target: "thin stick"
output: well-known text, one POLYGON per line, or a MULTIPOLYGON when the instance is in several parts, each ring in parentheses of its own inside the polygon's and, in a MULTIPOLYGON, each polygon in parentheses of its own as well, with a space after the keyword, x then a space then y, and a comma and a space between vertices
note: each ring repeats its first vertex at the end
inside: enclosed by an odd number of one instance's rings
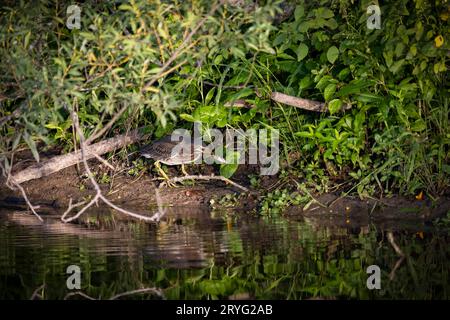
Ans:
MULTIPOLYGON (((188 176, 177 177, 171 178, 168 182, 168 183, 175 182, 173 183, 180 182, 187 180, 204 180, 208 181, 213 180, 220 180, 230 184, 244 191, 244 192, 248 192, 249 191, 246 187, 239 185, 241 184, 236 183, 225 177, 221 176, 217 176, 211 175, 212 176, 198 175, 186 175, 188 176)), ((161 185, 165 185, 164 181, 161 185)))
MULTIPOLYGON (((161 289, 153 287, 154 288, 145 288, 124 292, 116 295, 108 299, 111 300, 115 300, 121 297, 136 294, 149 292, 153 292, 154 293, 163 299, 165 299, 164 295, 161 291, 161 289)), ((67 295, 62 299, 67 300, 69 297, 78 295, 90 300, 97 300, 97 299, 86 294, 80 291, 75 291, 77 292, 72 292, 67 294, 67 295)))
POLYGON ((101 136, 108 130, 112 127, 112 126, 120 117, 125 111, 128 107, 129 106, 125 103, 124 105, 114 116, 101 130, 96 133, 95 133, 89 137, 86 141, 87 146, 88 145, 95 140, 101 136))
POLYGON ((154 288, 146 288, 134 290, 118 294, 110 298, 109 300, 115 300, 121 297, 136 294, 144 293, 148 292, 152 292, 164 299, 166 299, 165 298, 160 289, 156 288, 152 287, 154 288))
POLYGON ((108 161, 98 155, 94 153, 93 153, 96 158, 106 166, 110 168, 111 170, 115 171, 115 167, 111 165, 108 161))
MULTIPOLYGON (((80 139, 80 144, 81 156, 83 164, 89 179, 91 183, 94 187, 96 191, 95 195, 91 201, 87 204, 75 215, 69 218, 65 217, 70 213, 72 209, 83 204, 84 203, 78 203, 72 206, 72 199, 69 200, 69 204, 68 208, 61 217, 61 220, 66 223, 74 220, 78 218, 88 209, 94 204, 98 204, 98 200, 102 200, 106 204, 112 208, 120 212, 130 216, 137 219, 149 222, 159 221, 161 217, 166 213, 160 209, 160 204, 158 204, 158 212, 150 217, 129 211, 119 207, 114 204, 104 197, 99 186, 95 180, 92 172, 87 162, 86 155, 86 144, 84 136, 82 131, 79 126, 78 116, 72 109, 72 117, 74 126, 77 133, 80 139)), ((156 193, 158 203, 159 202, 158 198, 160 194, 156 193)))
POLYGON ((80 291, 75 291, 77 292, 72 292, 67 294, 63 299, 64 300, 68 300, 66 299, 72 296, 79 295, 87 299, 92 300, 98 300, 80 291))
POLYGON ((35 290, 30 298, 30 300, 34 300, 37 296, 38 297, 41 299, 43 298, 41 294, 39 294, 37 293, 45 287, 45 284, 43 284, 35 290))
POLYGON ((33 206, 29 200, 24 189, 23 188, 16 180, 12 175, 11 177, 11 171, 13 164, 14 153, 12 153, 11 160, 11 164, 8 171, 0 162, 0 169, 2 170, 2 174, 6 179, 5 185, 9 188, 13 190, 15 190, 15 188, 19 189, 22 195, 28 206, 34 215, 42 222, 43 222, 43 220, 40 216, 40 215, 34 210, 39 208, 39 206, 33 206))
POLYGON ((25 191, 21 185, 15 181, 15 179, 11 176, 7 178, 7 180, 6 184, 12 183, 14 186, 15 187, 19 189, 22 195, 28 206, 34 215, 42 222, 44 221, 41 217, 35 210, 36 209, 40 207, 38 206, 33 206, 29 200, 27 196, 25 191))

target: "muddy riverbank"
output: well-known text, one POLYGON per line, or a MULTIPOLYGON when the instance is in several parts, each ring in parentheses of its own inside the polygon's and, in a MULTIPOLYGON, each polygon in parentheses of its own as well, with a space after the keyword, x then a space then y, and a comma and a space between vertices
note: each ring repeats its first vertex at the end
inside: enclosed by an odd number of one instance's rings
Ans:
MULTIPOLYGON (((434 201, 427 199, 418 200, 414 197, 403 197, 395 196, 388 198, 377 199, 373 198, 362 200, 356 197, 340 197, 336 194, 313 195, 317 201, 308 206, 308 210, 303 210, 303 206, 290 206, 284 211, 283 215, 294 219, 299 218, 319 219, 321 224, 342 225, 340 226, 364 225, 372 221, 383 224, 391 224, 399 221, 415 223, 420 223, 432 220, 445 215, 450 209, 450 198, 442 197, 434 201)), ((39 179, 29 181, 22 184, 32 204, 40 206, 38 212, 44 214, 61 215, 67 207, 70 198, 74 203, 86 199, 95 193, 86 176, 80 175, 77 167, 73 166, 52 175, 39 179)), ((133 177, 124 172, 108 176, 107 182, 101 180, 102 165, 92 160, 92 169, 100 174, 98 180, 103 193, 116 204, 126 208, 133 209, 144 214, 151 214, 156 202, 154 188, 160 183, 148 172, 143 172, 133 177)), ((213 198, 215 203, 214 208, 220 210, 217 200, 228 194, 240 194, 239 190, 220 181, 190 183, 174 188, 163 187, 159 189, 162 202, 164 206, 207 209, 211 207, 210 203, 213 198)), ((247 175, 258 168, 241 167, 238 171, 233 180, 249 188, 249 193, 238 196, 233 210, 237 212, 241 211, 257 213, 260 202, 261 191, 252 189, 247 175)), ((26 210, 26 205, 18 191, 11 191, 2 184, 0 191, 0 210, 4 211, 19 210, 26 210)), ((259 190, 266 190, 277 181, 275 177, 263 177, 259 190)), ((212 174, 215 170, 211 167, 201 167, 201 174, 212 174)), ((173 176, 179 174, 176 168, 170 168, 169 173, 173 176)), ((197 175, 199 168, 191 167, 192 173, 197 175)))

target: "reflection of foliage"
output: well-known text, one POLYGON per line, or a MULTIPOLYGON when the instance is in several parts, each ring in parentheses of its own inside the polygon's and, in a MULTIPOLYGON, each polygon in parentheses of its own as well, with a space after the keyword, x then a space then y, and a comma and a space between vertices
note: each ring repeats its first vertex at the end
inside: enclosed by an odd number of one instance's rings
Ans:
MULTIPOLYGON (((140 241, 131 242, 133 255, 111 255, 97 248, 107 248, 111 245, 109 239, 94 239, 63 236, 44 242, 46 250, 35 250, 32 241, 29 247, 3 247, 0 251, 1 274, 0 283, 0 299, 27 298, 42 283, 46 284, 45 299, 63 298, 67 293, 65 268, 70 264, 78 264, 82 270, 82 291, 91 296, 106 298, 122 292, 145 287, 160 287, 167 299, 207 299, 228 298, 235 295, 263 299, 302 299, 314 297, 371 299, 399 298, 422 299, 449 299, 448 275, 448 235, 436 233, 399 233, 395 235, 397 243, 408 257, 396 272, 394 281, 389 281, 388 276, 398 258, 387 240, 381 241, 377 230, 364 228, 357 234, 351 234, 345 229, 317 228, 304 223, 300 224, 266 217, 261 225, 257 226, 253 222, 246 227, 252 231, 246 234, 230 231, 224 234, 220 244, 228 248, 225 253, 211 247, 215 254, 206 260, 208 266, 201 268, 185 268, 150 259, 140 247, 140 241), (382 271, 382 291, 371 291, 366 288, 366 268, 373 264, 379 265, 382 271), (33 271, 29 266, 25 261, 33 261, 33 271)), ((137 240, 148 234, 148 228, 133 224, 133 238, 137 240)), ((128 299, 152 299, 159 298, 151 294, 129 296, 128 299)), ((6 235, 14 241, 14 231, 7 231, 6 235)))

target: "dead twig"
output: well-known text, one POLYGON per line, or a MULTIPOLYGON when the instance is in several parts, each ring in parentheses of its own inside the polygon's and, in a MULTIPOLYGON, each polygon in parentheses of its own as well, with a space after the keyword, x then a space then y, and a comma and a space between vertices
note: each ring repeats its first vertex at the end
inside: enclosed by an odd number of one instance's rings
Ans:
POLYGON ((115 167, 110 164, 109 162, 98 155, 94 153, 95 158, 96 158, 106 166, 110 168, 111 170, 115 171, 115 167))
POLYGON ((98 300, 80 291, 75 291, 77 292, 71 292, 66 295, 63 299, 63 300, 67 300, 68 297, 69 299, 69 297, 78 295, 90 300, 98 300))
MULTIPOLYGON (((153 287, 154 288, 145 288, 133 290, 121 293, 113 296, 114 297, 109 298, 109 300, 115 300, 121 297, 137 294, 151 292, 163 299, 165 299, 165 297, 161 289, 153 287)), ((75 296, 80 296, 90 300, 99 300, 86 294, 80 291, 75 291, 77 292, 72 292, 67 294, 63 299, 66 300, 70 297, 75 296)))
MULTIPOLYGON (((188 176, 177 177, 171 178, 168 182, 168 183, 172 183, 181 182, 187 180, 204 180, 208 181, 213 180, 220 180, 232 185, 244 191, 244 192, 248 192, 249 191, 246 187, 239 185, 241 184, 236 183, 229 179, 225 177, 221 176, 217 176, 211 175, 212 176, 198 175, 186 175, 188 176)), ((162 185, 160 186, 167 184, 164 182, 160 184, 162 185)))
MULTIPOLYGON (((288 95, 278 92, 273 92, 270 98, 274 101, 292 106, 298 108, 311 111, 320 112, 324 112, 328 111, 327 104, 320 102, 307 99, 304 99, 288 95)), ((347 104, 343 106, 343 110, 351 109, 351 105, 347 104)))
MULTIPOLYGON (((29 200, 25 191, 23 187, 17 182, 13 176, 11 176, 12 160, 11 161, 11 165, 9 170, 5 170, 7 169, 2 165, 4 164, 0 164, 0 168, 2 169, 2 173, 5 178, 6 178, 6 183, 5 181, 6 186, 12 190, 14 190, 19 189, 25 201, 32 212, 42 223, 43 221, 42 217, 34 210, 39 208, 39 206, 33 206, 29 200)), ((12 157, 12 159, 14 155, 13 153, 12 157)))
POLYGON ((100 137, 108 130, 112 127, 112 126, 128 108, 128 105, 125 103, 123 107, 119 110, 109 122, 99 131, 90 136, 86 141, 86 145, 88 145, 95 140, 100 137))
MULTIPOLYGON (((87 162, 86 155, 86 144, 84 136, 82 131, 79 126, 78 115, 72 109, 72 117, 76 132, 79 137, 80 141, 80 145, 81 157, 85 170, 91 183, 95 189, 96 193, 89 203, 84 206, 78 213, 73 216, 66 218, 66 217, 75 207, 83 205, 79 203, 72 205, 72 200, 70 200, 68 208, 61 217, 61 220, 66 223, 74 220, 78 218, 88 209, 94 204, 98 204, 98 200, 102 200, 105 204, 118 211, 134 218, 148 222, 154 222, 159 221, 161 217, 166 213, 159 204, 158 207, 158 211, 151 217, 132 212, 124 209, 116 205, 111 202, 103 195, 101 190, 94 178, 94 176, 87 162)), ((158 198, 159 194, 156 194, 158 203, 158 198)))
POLYGON ((165 297, 163 293, 162 294, 161 289, 156 288, 152 287, 154 288, 146 288, 134 290, 118 294, 110 298, 109 300, 115 300, 121 297, 131 295, 144 293, 151 292, 159 296, 160 298, 165 299, 165 297))
POLYGON ((35 290, 29 300, 34 300, 36 297, 42 300, 43 298, 43 296, 37 292, 39 292, 39 291, 45 288, 45 284, 43 284, 35 290))

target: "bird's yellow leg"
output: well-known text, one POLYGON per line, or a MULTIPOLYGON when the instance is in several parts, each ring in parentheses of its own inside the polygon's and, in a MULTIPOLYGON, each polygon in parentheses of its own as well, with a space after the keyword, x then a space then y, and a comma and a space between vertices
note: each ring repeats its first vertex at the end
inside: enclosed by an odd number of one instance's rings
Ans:
POLYGON ((156 161, 155 164, 155 166, 160 174, 166 182, 169 187, 176 187, 176 185, 174 183, 170 182, 170 178, 168 176, 161 167, 159 161, 156 161))
POLYGON ((186 176, 190 175, 187 173, 189 172, 187 172, 185 167, 183 163, 181 166, 182 173, 186 176))

